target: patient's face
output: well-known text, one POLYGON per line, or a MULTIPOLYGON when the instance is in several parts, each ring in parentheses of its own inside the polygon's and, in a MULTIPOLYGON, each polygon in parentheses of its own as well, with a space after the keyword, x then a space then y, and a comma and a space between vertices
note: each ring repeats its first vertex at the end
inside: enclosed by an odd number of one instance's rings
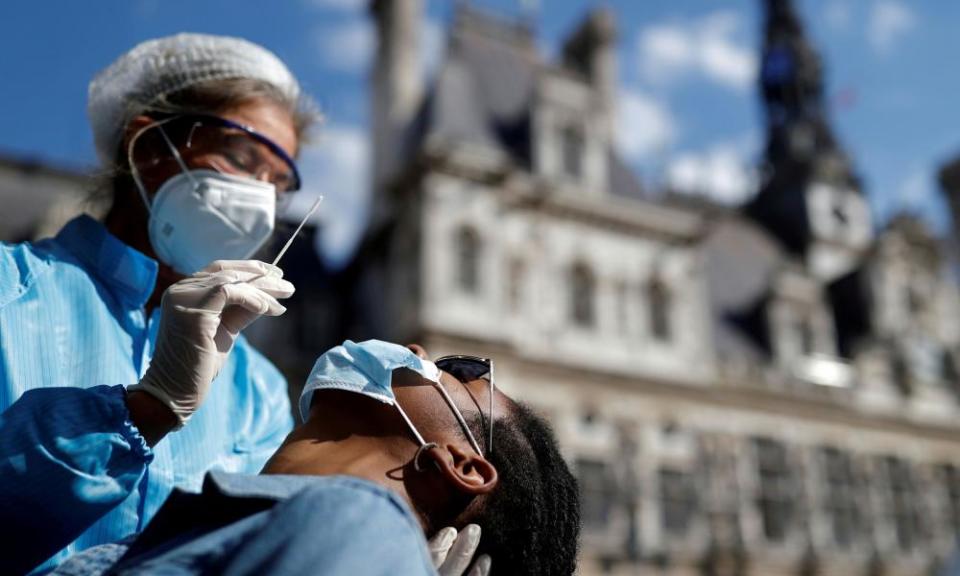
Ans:
MULTIPOLYGON (((458 441, 465 441, 465 437, 449 405, 433 384, 416 373, 408 370, 397 370, 393 376, 393 390, 398 402, 427 441, 439 442, 454 439, 458 441)), ((476 414, 480 414, 485 427, 488 425, 490 406, 489 381, 482 379, 462 383, 450 374, 442 371, 441 383, 466 420, 470 421, 476 414)), ((501 417, 511 409, 509 398, 497 390, 494 397, 494 417, 501 417)), ((410 345, 411 349, 421 357, 430 358, 426 350, 416 345, 410 345)), ((487 439, 482 435, 476 439, 482 449, 487 452, 487 439)))

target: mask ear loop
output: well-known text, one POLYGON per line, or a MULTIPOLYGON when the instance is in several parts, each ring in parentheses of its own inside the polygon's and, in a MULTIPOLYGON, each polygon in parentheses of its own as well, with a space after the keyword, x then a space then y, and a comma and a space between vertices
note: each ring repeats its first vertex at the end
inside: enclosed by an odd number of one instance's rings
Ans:
POLYGON ((133 154, 135 145, 141 136, 150 129, 155 127, 159 129, 163 138, 175 159, 181 169, 192 182, 195 190, 199 187, 199 183, 193 176, 175 147, 161 126, 180 117, 173 117, 153 122, 140 129, 131 137, 127 150, 128 163, 130 167, 132 177, 148 212, 152 212, 150 203, 147 192, 140 176, 139 170, 136 165, 133 159, 133 154))
POLYGON ((421 446, 417 451, 414 457, 413 463, 415 471, 420 472, 424 471, 420 464, 420 457, 427 449, 439 447, 436 443, 430 442, 421 446))
POLYGON ((438 444, 431 442, 426 442, 424 439, 400 405, 394 400, 394 405, 415 437, 419 445, 420 445, 413 459, 414 468, 418 473, 423 471, 419 461, 422 453, 431 448, 438 447, 438 444))

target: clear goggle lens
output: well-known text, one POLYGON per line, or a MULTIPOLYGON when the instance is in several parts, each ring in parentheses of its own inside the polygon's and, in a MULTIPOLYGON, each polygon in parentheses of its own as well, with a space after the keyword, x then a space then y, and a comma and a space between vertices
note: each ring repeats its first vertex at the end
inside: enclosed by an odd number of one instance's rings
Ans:
POLYGON ((280 147, 264 136, 247 127, 216 116, 192 115, 176 117, 165 123, 163 129, 177 149, 187 165, 194 167, 206 167, 223 173, 253 178, 274 184, 279 194, 278 204, 286 193, 300 189, 300 177, 294 161, 280 147))

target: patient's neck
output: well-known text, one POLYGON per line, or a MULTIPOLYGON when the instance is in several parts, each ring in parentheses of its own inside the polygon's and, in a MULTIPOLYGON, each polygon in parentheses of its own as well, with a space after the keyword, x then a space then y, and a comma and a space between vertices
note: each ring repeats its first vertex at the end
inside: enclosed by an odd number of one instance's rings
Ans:
POLYGON ((382 448, 382 440, 374 437, 354 435, 344 436, 330 435, 308 423, 294 430, 266 464, 261 473, 266 474, 285 474, 330 475, 343 474, 357 476, 385 485, 383 472, 399 465, 393 457, 382 448))
MULTIPOLYGON (((350 399, 346 401, 331 402, 315 405, 307 422, 293 430, 262 469, 261 474, 326 475, 349 475, 369 480, 394 492, 403 498, 416 510, 404 484, 402 470, 416 452, 415 444, 396 428, 393 412, 379 413, 384 408, 393 409, 385 405, 371 407, 369 398, 358 405, 350 399)), ((422 524, 426 525, 424 518, 420 518, 422 524)))

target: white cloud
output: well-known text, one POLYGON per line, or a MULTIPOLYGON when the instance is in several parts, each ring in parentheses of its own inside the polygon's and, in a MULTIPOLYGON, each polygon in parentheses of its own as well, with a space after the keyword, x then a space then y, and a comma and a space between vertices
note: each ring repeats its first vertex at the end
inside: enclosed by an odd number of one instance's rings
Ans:
POLYGON ((916 17, 909 7, 898 0, 877 0, 873 3, 867 22, 867 38, 871 46, 879 53, 889 52, 897 41, 915 28, 916 24, 916 17))
POLYGON ((735 142, 723 142, 710 147, 703 151, 681 153, 670 162, 667 169, 667 179, 670 187, 680 192, 705 195, 720 203, 731 205, 741 203, 754 193, 757 180, 756 172, 750 161, 745 157, 743 144, 735 142))
POLYGON ((374 55, 377 42, 373 25, 367 18, 353 18, 334 26, 326 26, 317 30, 317 43, 322 63, 328 68, 339 71, 361 73, 369 67, 374 55))
POLYGON ((899 207, 912 210, 919 208, 928 200, 931 195, 931 172, 915 167, 901 183, 898 192, 898 199, 899 207))
POLYGON ((676 125, 673 116, 664 103, 636 89, 622 89, 619 97, 618 118, 616 129, 616 138, 619 151, 628 159, 635 162, 649 159, 653 156, 663 152, 670 146, 676 135, 676 125))
POLYGON ((731 11, 718 11, 697 20, 660 24, 646 28, 638 35, 637 46, 641 76, 653 83, 669 83, 685 77, 701 75, 729 88, 742 91, 750 87, 756 75, 757 63, 755 48, 743 41, 741 31, 745 29, 745 24, 741 16, 731 11))
POLYGON ((304 149, 299 160, 304 182, 303 190, 293 197, 285 220, 297 221, 306 213, 318 194, 324 195, 324 200, 313 220, 321 226, 317 239, 317 251, 329 262, 336 265, 342 263, 353 253, 365 227, 370 196, 369 168, 370 155, 366 131, 362 127, 347 125, 330 125, 322 128, 319 140, 304 149))
MULTIPOLYGON (((370 67, 373 61, 378 42, 375 25, 369 18, 359 16, 347 19, 337 24, 323 26, 316 31, 316 41, 321 61, 325 67, 338 71, 352 73, 363 73, 370 67)), ((430 18, 424 18, 421 25, 420 65, 426 77, 430 77, 445 55, 445 29, 440 21, 430 18)), ((345 4, 350 0, 335 0, 345 4)))

